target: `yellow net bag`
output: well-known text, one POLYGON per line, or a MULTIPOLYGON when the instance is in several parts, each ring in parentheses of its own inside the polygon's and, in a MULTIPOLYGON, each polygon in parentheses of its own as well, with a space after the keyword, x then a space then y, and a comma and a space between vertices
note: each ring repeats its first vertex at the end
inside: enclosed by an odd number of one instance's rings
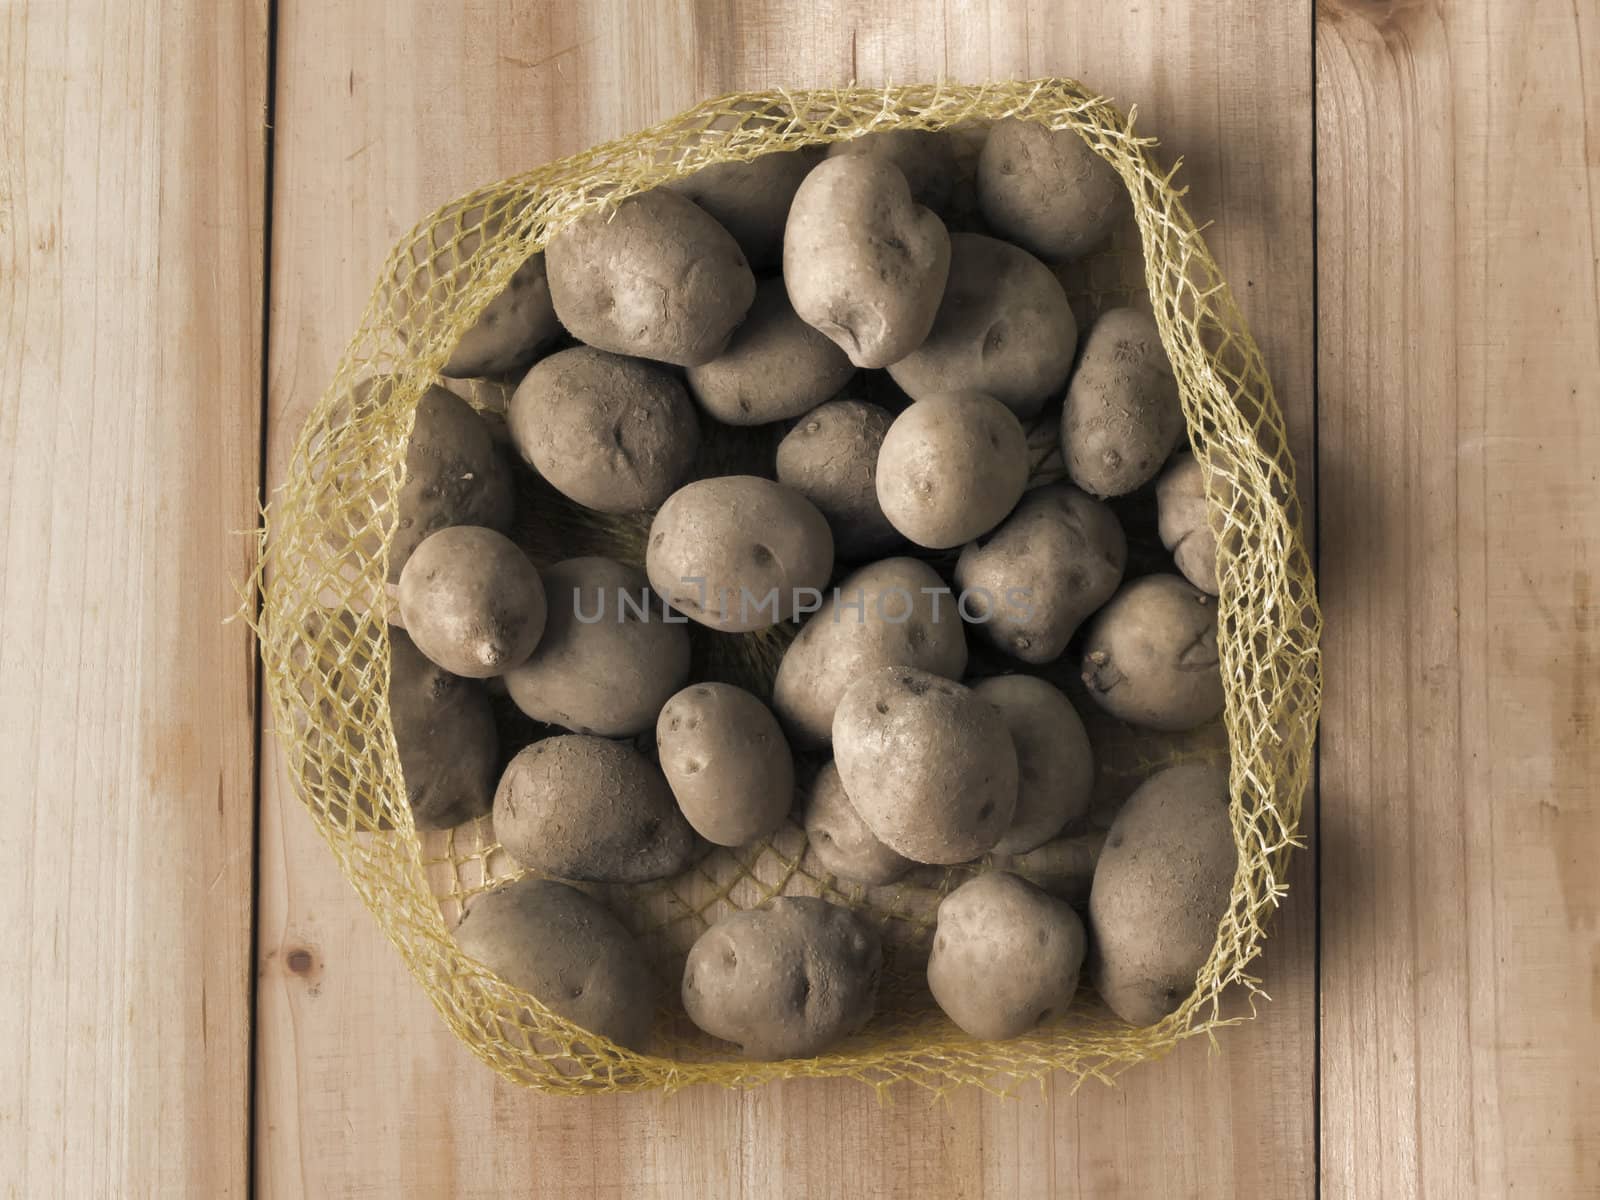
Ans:
MULTIPOLYGON (((1054 1070, 1102 1078, 1252 1013, 1259 980, 1247 973, 1278 900, 1305 793, 1320 693, 1319 618, 1282 419, 1258 351, 1172 180, 1123 114, 1069 80, 749 94, 711 101, 652 128, 484 188, 442 207, 399 243, 332 383, 309 417, 263 531, 260 644, 273 724, 298 793, 347 876, 450 1026, 488 1064, 513 1082, 561 1093, 671 1088, 702 1082, 742 1087, 786 1076, 847 1076, 878 1086, 907 1080, 937 1092, 961 1083, 1002 1091, 1054 1070), (930 1001, 922 971, 938 898, 973 868, 931 869, 887 888, 850 886, 815 866, 796 823, 760 846, 717 850, 679 879, 595 890, 631 926, 663 975, 653 1054, 632 1053, 586 1033, 460 953, 449 932, 466 899, 518 871, 494 842, 490 822, 419 836, 406 797, 388 711, 387 551, 415 406, 460 337, 521 263, 571 218, 708 165, 894 128, 950 129, 964 137, 1008 115, 1076 132, 1118 171, 1132 197, 1132 222, 1107 250, 1068 268, 1062 278, 1082 319, 1109 303, 1145 302, 1153 310, 1178 379, 1192 443, 1211 468, 1211 505, 1221 518, 1219 643, 1227 706, 1215 728, 1164 741, 1134 736, 1075 692, 1101 760, 1098 804, 1107 812, 1156 766, 1184 758, 1231 759, 1232 820, 1240 858, 1230 904, 1192 996, 1157 1026, 1135 1029, 1113 1019, 1086 987, 1064 1017, 1005 1044, 977 1042, 957 1030, 930 1001), (749 1063, 692 1028, 673 1002, 685 951, 712 920, 780 894, 815 894, 858 908, 884 931, 887 957, 877 1018, 825 1057, 749 1063)), ((639 562, 648 518, 599 518, 526 481, 522 507, 538 514, 518 535, 537 563, 593 552, 639 562)), ((784 633, 698 646, 697 674, 748 683, 765 694, 784 633)), ((1138 544, 1130 527, 1130 576, 1168 559, 1138 544)), ((1035 430, 1040 479, 1052 473, 1050 429, 1035 430)), ((1052 678, 1070 689, 1076 683, 1065 665, 1052 678)))

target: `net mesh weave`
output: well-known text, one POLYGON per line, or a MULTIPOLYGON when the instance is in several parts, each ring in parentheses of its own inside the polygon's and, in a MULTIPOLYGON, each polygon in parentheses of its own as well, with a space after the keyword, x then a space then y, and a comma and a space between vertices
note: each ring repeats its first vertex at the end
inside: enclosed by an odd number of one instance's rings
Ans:
MULTIPOLYGON (((962 1083, 1002 1091, 1055 1070, 1100 1079, 1252 1013, 1260 982, 1248 969, 1261 949, 1264 923, 1285 893, 1284 872, 1305 794, 1320 693, 1319 617, 1282 418, 1258 350, 1177 189, 1125 115, 1070 80, 745 94, 710 101, 652 128, 508 179, 447 204, 400 241, 331 384, 310 415, 262 529, 260 644, 272 718, 296 791, 351 882, 450 1026, 480 1058, 513 1082, 561 1093, 676 1088, 699 1081, 739 1087, 788 1076, 847 1076, 878 1086, 907 1080, 937 1092, 962 1083), (1114 245, 1063 276, 1079 312, 1136 295, 1153 310, 1178 380, 1192 443, 1209 466, 1208 493, 1220 536, 1219 645, 1227 707, 1215 729, 1154 749, 1085 709, 1112 788, 1125 792, 1154 766, 1186 757, 1229 758, 1238 865, 1230 902, 1192 996, 1160 1024, 1136 1030, 1113 1019, 1086 988, 1063 1018, 1007 1043, 981 1043, 959 1032, 932 1004, 921 976, 934 907, 965 869, 917 872, 906 884, 862 889, 831 878, 808 858, 803 830, 791 823, 764 845, 715 852, 681 878, 643 887, 594 889, 641 935, 671 995, 686 947, 717 916, 783 894, 817 894, 856 907, 884 929, 888 953, 879 1016, 861 1033, 818 1059, 751 1063, 693 1030, 673 1004, 662 1004, 653 1054, 637 1054, 592 1037, 459 952, 448 929, 470 895, 519 872, 494 843, 488 820, 440 835, 414 829, 388 715, 387 551, 415 406, 461 335, 521 263, 571 218, 708 165, 895 128, 970 130, 1007 116, 1075 131, 1118 172, 1132 197, 1133 224, 1114 245)), ((642 523, 575 512, 544 493, 536 561, 596 552, 637 560, 642 523)), ((733 664, 709 673, 762 683, 781 648, 781 635, 749 638, 733 664)))

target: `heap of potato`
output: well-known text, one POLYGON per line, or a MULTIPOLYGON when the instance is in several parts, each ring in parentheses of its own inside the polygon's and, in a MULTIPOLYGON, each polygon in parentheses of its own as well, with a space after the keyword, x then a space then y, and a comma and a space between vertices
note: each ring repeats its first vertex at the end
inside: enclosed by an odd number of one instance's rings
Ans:
MULTIPOLYGON (((529 876, 479 897, 457 927, 462 949, 580 1025, 628 1046, 646 1046, 658 997, 622 922, 574 883, 636 884, 685 872, 708 845, 741 846, 802 821, 815 865, 843 881, 885 886, 924 864, 981 863, 940 905, 926 977, 934 999, 961 1028, 980 1039, 1012 1038, 1067 1009, 1084 966, 1106 1004, 1129 1022, 1152 1023, 1182 1002, 1210 951, 1236 866, 1225 770, 1187 765, 1154 773, 1101 834, 1088 825, 1096 752, 1071 701, 1037 672, 1068 655, 1094 703, 1133 727, 1180 732, 1215 721, 1224 706, 1217 650, 1216 539, 1199 462, 1186 450, 1177 386, 1152 317, 1128 307, 1104 310, 1081 337, 1056 268, 1102 245, 1127 203, 1119 178, 1076 134, 1010 119, 993 126, 964 176, 951 135, 901 130, 714 167, 573 222, 522 268, 463 338, 444 372, 452 378, 521 376, 504 418, 519 457, 567 500, 601 514, 651 514, 643 565, 586 556, 537 567, 512 538, 512 475, 475 410, 441 386, 420 401, 391 554, 399 608, 391 681, 393 728, 418 824, 441 828, 492 812, 496 838, 529 876), (691 676, 690 620, 724 637, 799 621, 767 696, 691 676), (1110 499, 1153 485, 1176 572, 1124 579, 1129 547, 1110 499), (782 442, 735 473, 704 476, 699 450, 720 426, 778 425, 782 442), (557 728, 503 760, 483 680, 495 676, 524 714, 557 728), (1032 480, 1028 433, 1057 422, 1066 483, 1032 480), (969 678, 969 647, 1012 670, 969 678)), ((680 985, 683 1008, 699 1028, 757 1058, 816 1055, 872 1018, 883 955, 877 930, 857 913, 815 898, 787 897, 716 922, 691 949, 680 985)))

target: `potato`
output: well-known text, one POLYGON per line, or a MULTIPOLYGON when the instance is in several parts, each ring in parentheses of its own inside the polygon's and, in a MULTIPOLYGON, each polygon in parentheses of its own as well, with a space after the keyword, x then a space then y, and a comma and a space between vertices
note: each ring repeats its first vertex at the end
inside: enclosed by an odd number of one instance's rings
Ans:
POLYGON ((715 1037, 738 1044, 746 1058, 765 1060, 813 1056, 862 1027, 873 1015, 883 957, 878 933, 852 911, 812 897, 779 897, 762 908, 735 913, 717 922, 696 941, 688 956, 682 983, 682 1000, 693 1024, 715 1037))
POLYGON ((955 233, 950 236, 951 257, 947 284, 930 333, 920 346, 888 368, 892 379, 915 400, 953 391, 978 391, 994 397, 1023 419, 1036 415, 1065 385, 1072 367, 1078 328, 1063 287, 1051 270, 1031 254, 1006 242, 972 233, 955 233))
POLYGON ((806 177, 795 197, 786 227, 783 274, 795 312, 838 344, 857 367, 885 367, 914 350, 929 333, 944 287, 950 259, 949 234, 938 217, 912 199, 904 174, 888 161, 868 155, 828 158, 806 177))
POLYGON ((825 517, 833 533, 836 557, 847 559, 873 557, 890 551, 904 541, 884 515, 877 498, 875 477, 878 454, 893 418, 884 408, 862 401, 839 399, 813 409, 780 441, 775 458, 778 481, 809 499, 825 517))
POLYGON ((1128 494, 1154 477, 1182 438, 1185 426, 1177 384, 1153 318, 1132 308, 1107 309, 1091 326, 1069 385, 1061 417, 1061 449, 1067 470, 1074 483, 1093 495, 1105 497, 1128 494))
POLYGON ((975 694, 995 706, 1012 737, 1018 760, 1019 792, 1012 823, 994 847, 995 853, 1020 854, 1038 847, 1066 828, 1076 826, 1087 818, 1095 775, 1093 757, 1087 732, 1067 697, 1049 683, 1034 676, 1010 675, 987 678, 972 686, 975 694))
POLYGON ((543 253, 535 253, 516 269, 504 290, 491 299, 472 326, 465 331, 440 373, 450 378, 501 375, 526 366, 545 347, 557 340, 563 332, 552 304, 543 253))
POLYGON ((1209 957, 1227 907, 1237 864, 1237 851, 1230 822, 1228 774, 1224 769, 1190 764, 1165 769, 1145 782, 1125 803, 1109 831, 1095 873, 1089 907, 1089 923, 1094 949, 1090 962, 1091 979, 1105 1002, 1118 1016, 1136 1026, 1150 1025, 1176 1010, 1195 988, 1197 973, 1209 957))
POLYGON ((531 718, 582 733, 611 737, 630 737, 651 728, 665 701, 687 681, 690 668, 690 642, 683 622, 671 621, 640 570, 605 557, 580 557, 546 568, 543 577, 549 612, 543 637, 531 657, 504 678, 512 700, 531 718))
POLYGON ((531 994, 555 1014, 618 1044, 638 1051, 646 1043, 652 1023, 656 985, 634 939, 619 919, 597 901, 572 886, 550 880, 523 878, 485 893, 473 900, 453 932, 461 951, 485 965, 506 982, 531 994))
POLYGON ((698 683, 677 693, 662 707, 656 725, 656 742, 661 767, 684 815, 697 834, 717 845, 738 846, 771 836, 783 825, 794 803, 794 760, 773 713, 751 693, 726 683, 698 683))
POLYGON ((919 560, 901 556, 859 568, 839 583, 785 651, 773 684, 773 706, 795 744, 811 749, 826 745, 831 738, 835 710, 846 689, 859 677, 883 666, 911 666, 953 679, 965 672, 968 656, 963 625, 948 586, 930 566, 919 560))
POLYGON ((834 395, 855 374, 855 369, 839 346, 794 314, 782 278, 761 280, 749 314, 724 351, 711 361, 687 370, 688 386, 703 409, 718 420, 730 425, 756 425, 799 416, 834 395))
POLYGON ((1187 580, 1197 588, 1212 595, 1219 595, 1217 560, 1220 535, 1226 524, 1224 511, 1232 502, 1232 484, 1213 473, 1212 486, 1218 493, 1219 510, 1210 510, 1205 493, 1205 469, 1192 452, 1185 451, 1175 457, 1157 484, 1159 532, 1163 545, 1173 554, 1176 565, 1187 580))
POLYGON ((397 582, 404 565, 424 538, 448 526, 478 525, 502 531, 509 529, 514 516, 515 500, 511 474, 494 445, 488 430, 471 406, 442 387, 430 386, 418 401, 412 433, 407 444, 405 477, 396 501, 397 521, 389 548, 388 581, 397 582))
POLYGON ((1105 831, 1095 830, 1086 833, 1056 838, 1020 855, 995 857, 994 865, 1011 871, 1051 894, 1076 906, 1086 905, 1089 899, 1095 869, 1106 838, 1105 831))
POLYGON ((525 662, 539 641, 546 621, 546 600, 540 577, 521 549, 499 532, 478 526, 452 526, 429 536, 417 548, 402 571, 398 589, 398 603, 405 628, 421 653, 451 673, 470 678, 485 678, 503 673, 525 662))
POLYGON ((854 808, 844 790, 836 765, 831 761, 819 770, 807 797, 804 821, 809 847, 824 870, 842 879, 875 886, 889 884, 904 876, 914 864, 879 841, 854 808))
POLYGON ((509 427, 519 452, 553 487, 582 506, 606 513, 634 513, 656 508, 689 475, 699 444, 698 420, 683 385, 661 367, 586 347, 575 347, 547 357, 530 370, 515 391, 508 414, 509 427))
POLYGON ((1143 577, 1127 584, 1095 618, 1086 632, 1082 660, 1083 678, 1092 698, 1106 711, 1134 725, 1167 732, 1186 731, 1207 723, 1223 713, 1224 697, 1217 642, 1216 601, 1175 575, 1160 574, 1143 577))
POLYGON ((790 206, 803 179, 821 158, 820 147, 807 147, 796 150, 769 152, 751 160, 715 163, 665 186, 701 206, 733 236, 753 268, 760 270, 781 262, 784 232, 790 206))
POLYGON ((707 362, 719 354, 755 296, 754 274, 733 236, 697 204, 667 189, 658 189, 633 195, 612 208, 584 213, 554 236, 546 248, 547 271, 554 308, 563 325, 578 339, 598 349, 686 366, 707 362))
POLYGON ((494 799, 494 830, 501 844, 517 863, 533 871, 570 880, 617 883, 638 883, 675 875, 688 867, 695 851, 694 835, 676 805, 662 773, 629 744, 575 733, 547 738, 522 749, 505 768, 494 799))
POLYGON ((890 129, 865 133, 845 141, 834 142, 827 148, 829 157, 864 155, 884 159, 899 169, 906 179, 912 199, 937 213, 944 211, 950 202, 957 172, 957 166, 952 141, 945 132, 916 129, 890 129))
POLYGON ((1110 599, 1121 582, 1127 559, 1127 541, 1112 510, 1068 484, 1055 484, 1032 489, 993 533, 964 547, 954 571, 955 584, 968 598, 967 615, 976 622, 977 632, 997 648, 1022 661, 1035 664, 1051 663, 1063 652, 1083 620, 1110 599))
POLYGON ((1063 1013, 1073 1001, 1086 951, 1086 935, 1082 920, 1069 905, 1007 871, 992 871, 980 875, 950 892, 939 906, 935 935, 927 969, 928 984, 938 1005, 961 1029, 976 1039, 998 1041, 1015 1037, 1063 1013))
POLYGON ((1018 800, 1018 761, 1014 744, 996 708, 965 687, 930 673, 907 667, 886 667, 865 674, 849 687, 838 704, 833 723, 833 749, 842 784, 857 812, 879 840, 913 862, 940 864, 962 863, 992 849, 1009 827, 1018 800))
POLYGON ((426 658, 403 629, 389 629, 391 651, 388 700, 390 717, 406 789, 418 829, 446 829, 488 814, 491 807, 499 769, 497 728, 488 698, 478 683, 450 674, 426 658))
POLYGON ((875 478, 878 499, 885 516, 898 531, 917 545, 939 549, 954 547, 986 533, 1004 519, 1024 493, 1030 469, 1026 435, 1016 416, 997 400, 980 392, 935 394, 915 402, 894 420, 880 449, 875 478))
POLYGON ((1039 123, 1007 117, 994 125, 978 159, 977 174, 978 203, 986 222, 998 235, 1053 263, 1078 257, 1101 245, 1128 207, 1127 190, 1113 168, 1072 129, 1050 130, 1039 123))
POLYGON ((801 495, 772 481, 754 476, 725 476, 692 482, 669 497, 651 523, 645 563, 651 584, 670 605, 697 622, 725 632, 741 632, 769 627, 794 616, 798 591, 815 591, 827 583, 833 567, 833 538, 823 515, 801 495))

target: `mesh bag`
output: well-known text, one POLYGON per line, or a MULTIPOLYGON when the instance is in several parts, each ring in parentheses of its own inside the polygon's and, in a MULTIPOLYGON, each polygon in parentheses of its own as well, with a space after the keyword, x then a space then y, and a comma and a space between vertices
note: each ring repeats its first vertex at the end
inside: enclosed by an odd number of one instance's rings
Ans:
MULTIPOLYGON (((849 1076, 880 1087, 907 1080, 937 1092, 964 1082, 1002 1091, 1055 1070, 1103 1078, 1252 1013, 1260 982, 1248 972, 1279 899, 1306 787, 1320 690, 1318 614, 1283 423, 1258 351, 1172 180, 1125 115, 1068 80, 736 95, 709 102, 655 127, 478 190, 439 209, 398 245, 332 383, 311 413, 262 530, 260 643, 272 719, 297 791, 342 869, 450 1026, 489 1066, 519 1084, 562 1093, 674 1088, 701 1081, 739 1087, 787 1076, 849 1076), (638 934, 673 999, 684 953, 711 920, 782 894, 816 894, 859 909, 883 930, 887 955, 878 1015, 864 1031, 817 1059, 752 1063, 694 1030, 674 1003, 662 1003, 650 1055, 623 1050, 578 1028, 459 952, 448 931, 471 895, 517 873, 484 821, 445 833, 418 834, 407 802, 388 711, 387 553, 415 406, 457 341, 520 264, 569 219, 707 165, 894 128, 950 129, 975 146, 988 122, 1010 115, 1079 133, 1121 176, 1132 198, 1132 219, 1106 250, 1062 272, 1081 319, 1109 303, 1143 303, 1154 313, 1178 380, 1192 444, 1209 466, 1209 500, 1220 529, 1219 647, 1226 692, 1225 716, 1211 728, 1180 737, 1136 736, 1088 703, 1065 667, 1057 670, 1091 729, 1099 762, 1097 812, 1106 813, 1155 767, 1192 758, 1231 762, 1231 818, 1240 857, 1230 903, 1192 995, 1159 1025, 1135 1029, 1115 1020, 1086 987, 1065 1015, 1017 1040, 986 1044, 963 1035, 932 1004, 922 973, 937 900, 972 868, 927 869, 894 886, 863 888, 833 879, 808 856, 804 831, 792 822, 764 845, 717 850, 681 877, 651 885, 593 888, 638 934)), ((640 562, 648 518, 601 517, 575 507, 525 476, 521 508, 533 518, 516 534, 538 564, 589 552, 640 562)), ((787 633, 723 636, 696 631, 696 675, 742 682, 765 694, 787 633)), ((1154 526, 1149 512, 1130 512, 1130 576, 1171 562, 1136 531, 1154 526)), ((1037 481, 1060 472, 1049 421, 1034 432, 1037 481)), ((716 455, 747 456, 764 432, 733 431, 701 469, 716 474, 716 455)), ((491 407, 505 387, 484 386, 474 396, 491 407)))

